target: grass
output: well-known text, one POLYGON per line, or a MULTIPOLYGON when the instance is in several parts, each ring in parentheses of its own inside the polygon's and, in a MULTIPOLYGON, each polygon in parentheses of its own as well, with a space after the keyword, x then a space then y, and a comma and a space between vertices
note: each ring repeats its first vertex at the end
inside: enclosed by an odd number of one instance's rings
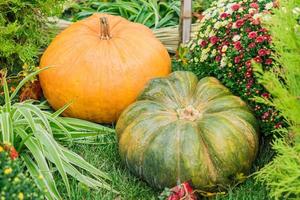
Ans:
MULTIPOLYGON (((75 181, 71 181, 71 199, 74 200, 118 200, 120 199, 125 200, 152 200, 157 198, 161 191, 154 190, 151 188, 144 182, 135 177, 122 165, 118 152, 116 140, 115 136, 110 136, 107 144, 90 145, 84 144, 75 144, 69 147, 85 158, 89 162, 103 171, 107 172, 112 178, 111 186, 121 193, 118 195, 112 193, 112 192, 104 190, 96 191, 79 184, 75 181)), ((235 187, 230 189, 226 195, 221 195, 211 198, 211 200, 268 200, 267 192, 264 186, 260 184, 256 184, 253 177, 250 177, 243 183, 235 187)), ((258 158, 252 170, 253 173, 259 168, 269 161, 272 154, 270 148, 269 142, 264 142, 260 145, 263 147, 260 151, 258 158)), ((66 195, 64 199, 68 199, 66 195)), ((63 184, 59 179, 60 184, 63 184)), ((65 196, 66 192, 64 192, 65 196)))

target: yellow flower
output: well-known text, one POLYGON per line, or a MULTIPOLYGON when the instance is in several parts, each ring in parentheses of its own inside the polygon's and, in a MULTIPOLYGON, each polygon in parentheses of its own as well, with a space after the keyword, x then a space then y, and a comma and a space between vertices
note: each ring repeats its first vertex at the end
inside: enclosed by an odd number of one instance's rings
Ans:
POLYGON ((18 199, 21 200, 25 199, 24 198, 24 195, 21 191, 18 195, 18 199))
POLYGON ((4 169, 4 174, 7 174, 5 175, 12 173, 12 169, 11 168, 8 168, 4 169))
POLYGON ((0 152, 3 152, 4 150, 2 146, 0 146, 0 152))

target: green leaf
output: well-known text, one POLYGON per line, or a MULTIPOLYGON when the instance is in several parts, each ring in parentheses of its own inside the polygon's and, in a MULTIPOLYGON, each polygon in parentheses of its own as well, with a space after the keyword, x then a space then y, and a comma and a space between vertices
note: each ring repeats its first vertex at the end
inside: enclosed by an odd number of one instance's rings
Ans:
POLYGON ((3 143, 7 143, 12 144, 14 140, 13 131, 12 120, 11 122, 10 116, 8 112, 1 112, 0 115, 0 121, 2 137, 2 141, 3 143))
POLYGON ((80 156, 64 147, 60 147, 61 150, 67 159, 66 161, 71 163, 74 165, 86 170, 88 172, 94 175, 104 178, 108 180, 112 180, 111 179, 106 173, 102 172, 86 161, 80 156))
POLYGON ((5 103, 4 107, 7 112, 10 112, 11 110, 11 99, 9 93, 8 85, 5 77, 1 80, 3 80, 3 87, 5 99, 5 103))
POLYGON ((55 165, 62 178, 67 190, 68 195, 70 196, 71 192, 69 183, 66 172, 62 163, 62 159, 64 159, 64 155, 60 149, 59 146, 52 136, 40 125, 37 125, 37 130, 33 133, 40 142, 42 144, 46 147, 46 151, 51 153, 47 155, 50 155, 52 159, 52 161, 55 165))
POLYGON ((62 114, 73 102, 71 102, 67 104, 62 107, 54 112, 52 115, 53 118, 55 118, 62 114))
MULTIPOLYGON (((22 103, 18 103, 14 105, 17 109, 20 108, 21 108, 21 110, 24 108, 26 108, 28 112, 30 112, 34 113, 43 124, 46 128, 48 132, 52 134, 52 132, 50 124, 48 120, 47 119, 47 118, 43 113, 38 107, 34 105, 29 103, 24 102, 22 103)), ((37 120, 32 120, 35 121, 37 120)))
POLYGON ((38 167, 32 159, 26 154, 22 155, 23 158, 26 166, 31 176, 41 191, 44 191, 44 194, 48 200, 57 200, 62 199, 58 196, 57 196, 49 190, 47 188, 47 182, 46 184, 44 177, 43 179, 42 173, 38 167))
MULTIPOLYGON (((62 199, 60 196, 56 186, 56 184, 53 177, 48 165, 44 152, 41 150, 39 145, 38 144, 37 140, 31 137, 29 137, 25 143, 26 146, 35 160, 37 164, 40 171, 45 179, 45 183, 47 188, 50 193, 54 195, 53 197, 60 197, 57 199, 62 199)), ((23 139, 27 138, 28 134, 23 130, 19 128, 17 128, 16 131, 22 138, 23 139)))

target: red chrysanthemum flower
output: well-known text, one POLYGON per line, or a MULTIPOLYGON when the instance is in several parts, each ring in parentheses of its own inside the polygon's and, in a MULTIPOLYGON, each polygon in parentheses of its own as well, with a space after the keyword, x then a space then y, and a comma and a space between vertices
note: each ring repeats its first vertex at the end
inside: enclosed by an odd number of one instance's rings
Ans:
POLYGON ((259 9, 259 5, 256 3, 251 3, 250 6, 252 8, 259 9))
POLYGON ((237 50, 241 50, 242 48, 241 42, 239 41, 238 41, 234 43, 234 48, 237 50))
POLYGON ((240 19, 241 20, 237 20, 235 23, 235 26, 238 28, 242 27, 244 24, 244 20, 240 19))
POLYGON ((253 31, 249 33, 248 36, 250 39, 253 39, 257 37, 257 32, 255 31, 253 31))
POLYGON ((240 4, 235 4, 231 6, 231 8, 234 12, 235 11, 239 10, 240 6, 240 4))
POLYGON ((250 43, 248 46, 250 49, 255 48, 256 44, 253 42, 254 43, 250 43))
POLYGON ((220 16, 220 18, 224 19, 228 17, 229 15, 229 14, 224 12, 224 14, 223 12, 220 16))
POLYGON ((261 43, 265 41, 263 40, 265 40, 263 36, 258 36, 255 41, 258 43, 261 43))
POLYGON ((206 47, 208 43, 204 40, 203 39, 200 43, 201 48, 202 47, 206 47))
POLYGON ((236 64, 240 63, 241 59, 241 57, 240 56, 236 56, 234 59, 234 63, 236 64))
POLYGON ((220 39, 216 36, 212 36, 211 38, 210 36, 210 41, 213 45, 216 44, 219 40, 220 39))
POLYGON ((258 56, 254 58, 254 61, 258 63, 261 63, 262 62, 262 58, 258 56))
POLYGON ((273 61, 271 58, 267 58, 269 59, 266 59, 265 63, 266 65, 270 65, 274 62, 273 61))
POLYGON ((263 56, 267 55, 267 51, 264 49, 260 49, 259 51, 258 49, 258 54, 259 56, 263 56))

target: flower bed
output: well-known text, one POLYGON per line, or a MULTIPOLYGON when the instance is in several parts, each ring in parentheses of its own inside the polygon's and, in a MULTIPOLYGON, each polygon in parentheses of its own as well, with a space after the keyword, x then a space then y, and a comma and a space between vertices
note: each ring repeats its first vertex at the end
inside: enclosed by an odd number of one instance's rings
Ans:
POLYGON ((23 173, 22 162, 18 159, 18 154, 14 147, 7 145, 0 145, 0 199, 19 199, 17 200, 30 199, 35 200, 40 199, 44 199, 44 198, 41 192, 37 187, 32 179, 28 175, 23 173))
POLYGON ((259 96, 267 99, 271 97, 266 91, 263 86, 258 83, 253 72, 253 62, 262 64, 264 71, 272 68, 273 60, 270 55, 272 50, 270 46, 272 39, 268 31, 261 24, 261 19, 265 13, 270 13, 270 9, 274 8, 274 3, 270 0, 261 0, 257 1, 245 0, 222 0, 213 3, 211 8, 204 12, 204 16, 201 21, 199 33, 197 39, 191 42, 188 47, 188 52, 186 56, 191 70, 201 77, 210 76, 215 76, 236 95, 247 101, 261 123, 262 132, 267 135, 275 128, 281 128, 282 122, 277 112, 272 108, 263 104, 255 102, 254 97, 259 96))

